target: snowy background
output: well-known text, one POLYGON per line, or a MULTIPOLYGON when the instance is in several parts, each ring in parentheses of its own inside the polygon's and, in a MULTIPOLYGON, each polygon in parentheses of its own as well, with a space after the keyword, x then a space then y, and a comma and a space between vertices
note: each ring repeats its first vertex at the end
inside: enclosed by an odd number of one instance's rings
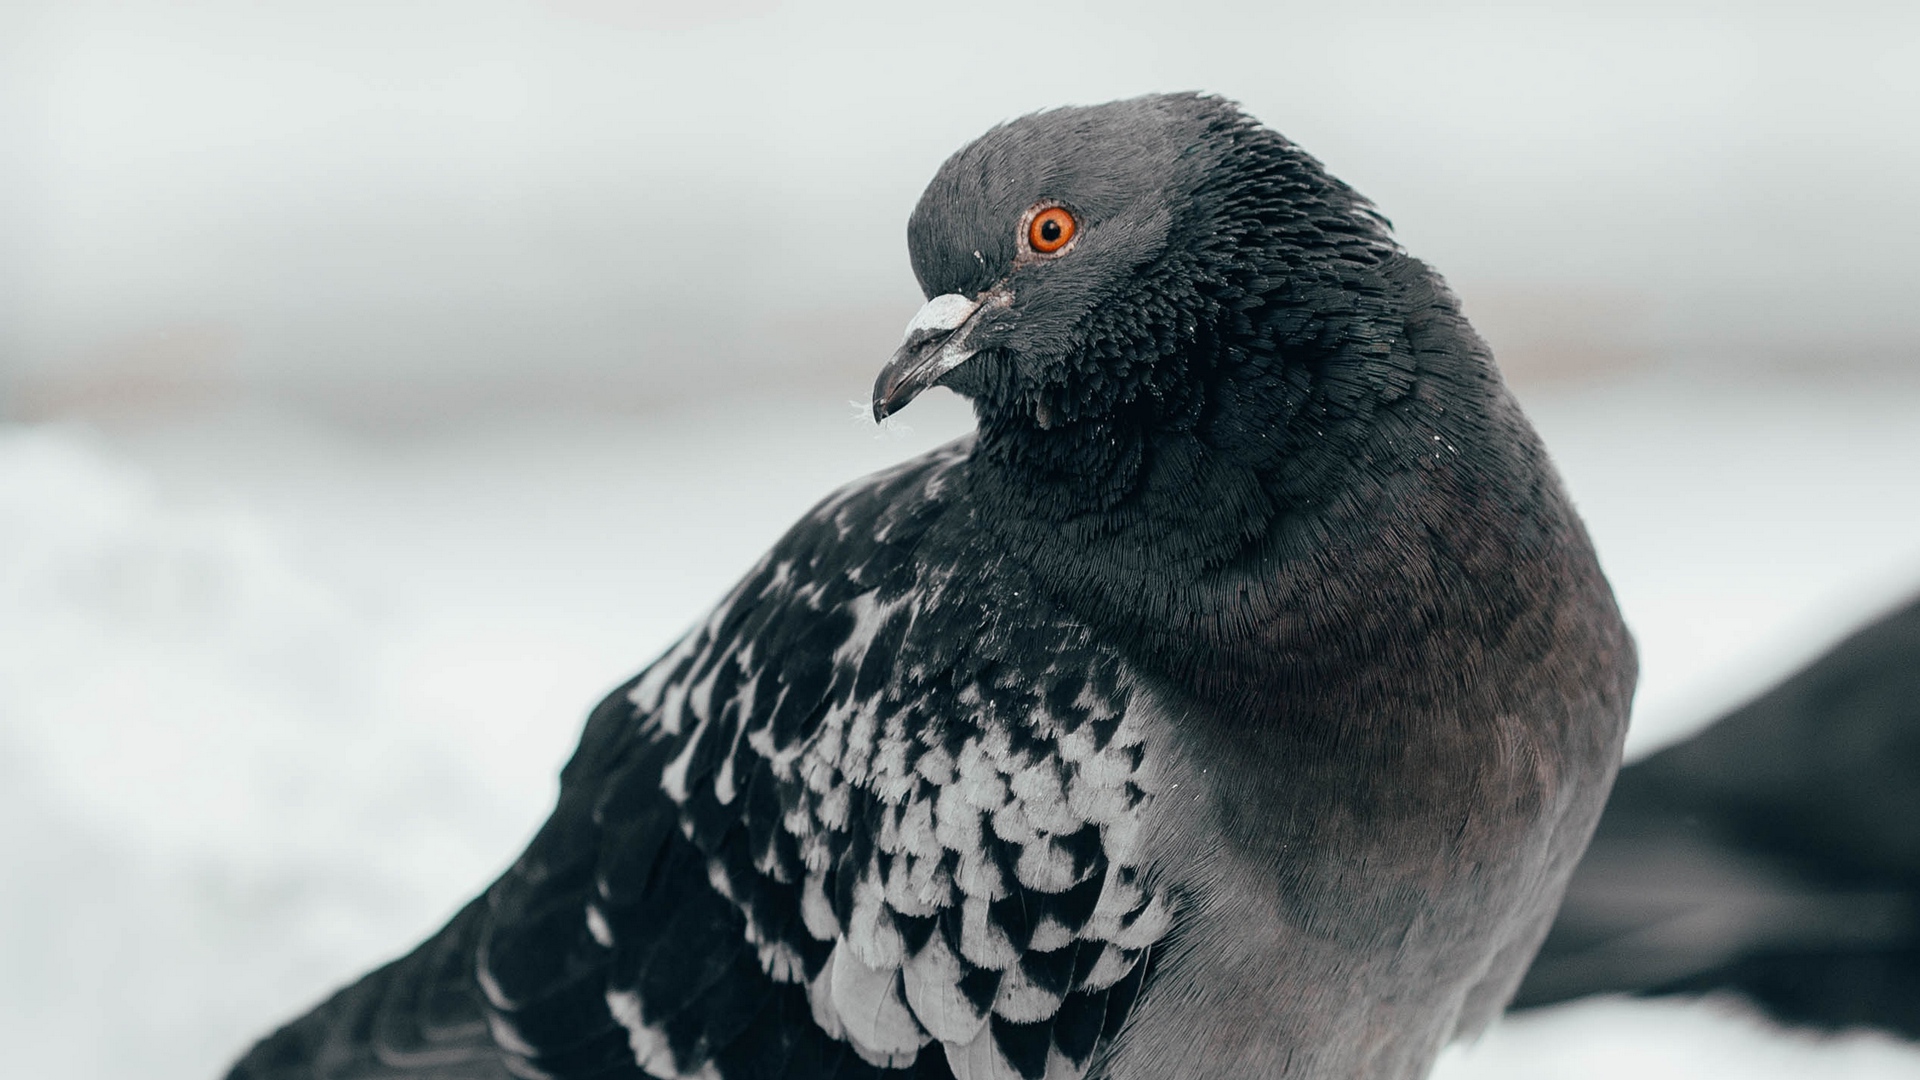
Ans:
MULTIPOLYGON (((1920 586, 1920 181, 1920 15, 1909 5, 1035 5, 988 2, 950 9, 738 1, 697 5, 590 0, 285 4, 0 2, 0 1036, 13 1075, 212 1078, 248 1039, 431 930, 511 859, 541 820, 587 707, 677 636, 806 507, 837 484, 964 431, 964 405, 932 393, 883 432, 855 414, 916 299, 900 238, 906 211, 943 155, 991 122, 1045 104, 1199 85, 1241 98, 1383 204, 1410 247, 1448 271, 1509 369, 1588 519, 1644 653, 1633 753, 1682 736, 1920 586)), ((1920 1076, 1920 1049, 1867 1035, 1821 1040, 1774 1030, 1731 1003, 1597 1002, 1514 1022, 1443 1064, 1445 1078, 1920 1076)))
MULTIPOLYGON (((208 1078, 248 1037, 427 933, 511 859, 544 814, 586 708, 695 619, 807 505, 835 484, 964 430, 969 416, 958 399, 936 392, 904 415, 912 431, 881 431, 857 420, 844 392, 749 398, 622 419, 497 422, 428 434, 366 436, 258 409, 127 431, 69 422, 0 427, 0 1006, 0 1033, 21 1076, 208 1078)), ((1920 580, 1920 384, 1748 384, 1663 373, 1529 397, 1587 518, 1645 653, 1645 678, 1633 739, 1636 753, 1680 735, 1813 653, 1920 580)), ((1723 1007, 1606 1003, 1521 1022, 1448 1064, 1453 1079, 1503 1077, 1920 1076, 1920 1049, 1864 1038, 1822 1043, 1779 1033, 1723 1007)))

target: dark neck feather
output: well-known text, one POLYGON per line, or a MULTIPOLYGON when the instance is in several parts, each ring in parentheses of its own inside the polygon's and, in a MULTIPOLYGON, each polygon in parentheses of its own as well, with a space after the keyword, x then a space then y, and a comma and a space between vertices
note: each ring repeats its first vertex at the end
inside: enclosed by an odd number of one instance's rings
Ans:
POLYGON ((975 399, 980 422, 978 470, 1011 518, 1092 541, 1146 531, 1177 574, 1195 575, 1231 561, 1283 514, 1307 509, 1336 492, 1372 429, 1375 412, 1406 397, 1416 366, 1403 327, 1408 285, 1434 293, 1430 274, 1401 253, 1371 205, 1278 135, 1237 115, 1223 115, 1206 136, 1204 179, 1188 196, 1159 261, 1134 273, 1131 292, 1098 308, 1077 336, 1086 351, 1070 360, 1068 377, 1037 386, 1000 387, 975 399))
POLYGON ((985 415, 970 470, 976 528, 1004 550, 1031 551, 1031 570, 1058 603, 1116 632, 1163 674, 1208 695, 1238 697, 1256 684, 1306 678, 1295 660, 1335 664, 1419 650, 1421 627, 1492 616, 1509 607, 1502 585, 1436 547, 1449 535, 1494 536, 1502 547, 1485 565, 1563 547, 1574 525, 1539 448, 1450 295, 1425 266, 1398 254, 1366 275, 1368 289, 1310 280, 1304 286, 1328 295, 1266 299, 1260 322, 1200 324, 1183 367, 1204 370, 1203 391, 1170 419, 1153 395, 1111 414, 1043 427, 1033 416, 985 415), (1462 578, 1423 592, 1405 587, 1404 575, 1460 563, 1462 578))
POLYGON ((1158 263, 1138 274, 1139 292, 1100 308, 1072 380, 1018 397, 977 401, 981 432, 969 467, 975 534, 998 551, 1030 552, 1031 572, 1055 601, 1131 643, 1135 656, 1191 688, 1235 696, 1255 684, 1306 677, 1294 660, 1372 662, 1421 647, 1422 626, 1458 624, 1507 605, 1495 569, 1511 558, 1555 560, 1586 544, 1531 431, 1502 387, 1487 352, 1436 275, 1393 245, 1383 218, 1314 161, 1269 131, 1229 124, 1218 133, 1222 150, 1158 263), (1449 535, 1494 536, 1502 551, 1482 559, 1440 550, 1449 535), (1463 577, 1407 589, 1404 574, 1429 573, 1463 577))

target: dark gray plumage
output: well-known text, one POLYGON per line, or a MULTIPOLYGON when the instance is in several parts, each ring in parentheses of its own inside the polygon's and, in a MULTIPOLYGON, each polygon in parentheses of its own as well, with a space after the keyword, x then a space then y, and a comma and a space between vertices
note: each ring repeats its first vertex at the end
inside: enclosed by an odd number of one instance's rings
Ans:
POLYGON ((1861 629, 1798 674, 1696 735, 1624 769, 1555 926, 1515 1001, 1522 1009, 1599 993, 1679 994, 1734 991, 1746 995, 1783 1021, 1827 1028, 1875 1026, 1920 1040, 1920 598, 1861 629))
POLYGON ((592 715, 551 819, 518 864, 437 938, 261 1044, 234 1077, 526 1076, 1076 1078, 1417 1077, 1445 1041, 1498 1013, 1544 932, 1615 770, 1634 674, 1632 650, 1582 528, 1482 345, 1435 274, 1399 249, 1376 211, 1294 146, 1220 99, 1176 94, 1037 114, 993 130, 942 165, 908 226, 912 263, 929 300, 874 389, 881 416, 938 382, 974 400, 977 434, 840 491, 804 518, 698 628, 592 715))

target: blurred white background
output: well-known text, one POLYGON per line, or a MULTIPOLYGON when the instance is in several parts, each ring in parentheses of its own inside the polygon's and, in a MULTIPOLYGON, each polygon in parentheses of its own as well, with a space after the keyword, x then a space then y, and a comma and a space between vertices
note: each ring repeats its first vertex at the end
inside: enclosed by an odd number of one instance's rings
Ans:
MULTIPOLYGON (((427 3, 0 2, 0 1035, 18 1075, 212 1077, 247 1038, 428 931, 510 859, 538 823, 587 706, 666 645, 805 507, 836 484, 965 430, 966 409, 946 394, 916 403, 899 432, 859 425, 854 409, 919 299, 904 257, 905 216, 941 158, 993 122, 1046 105, 1197 87, 1236 97, 1379 202, 1411 249, 1450 275, 1545 433, 1591 526, 1645 653, 1634 751, 1683 735, 1920 584, 1920 68, 1920 7, 1910 4, 894 4, 481 0, 427 3)), ((1444 1066, 1448 1077, 1920 1075, 1920 1050, 1866 1037, 1823 1042, 1772 1030, 1726 1006, 1610 1003, 1514 1024, 1444 1066)))
POLYGON ((1039 106, 1202 87, 1237 98, 1380 202, 1412 248, 1445 270, 1507 345, 1530 361, 1590 364, 1672 352, 1751 367, 1885 364, 1912 358, 1920 341, 1920 262, 1909 253, 1920 223, 1920 9, 1909 3, 1410 3, 813 4, 772 0, 466 0, 462 3, 12 0, 0 8, 5 237, 0 314, 11 413, 38 416, 88 399, 248 393, 388 422, 538 401, 640 404, 761 379, 810 380, 819 369, 860 370, 894 335, 914 292, 901 244, 905 214, 940 159, 991 123, 1039 106))

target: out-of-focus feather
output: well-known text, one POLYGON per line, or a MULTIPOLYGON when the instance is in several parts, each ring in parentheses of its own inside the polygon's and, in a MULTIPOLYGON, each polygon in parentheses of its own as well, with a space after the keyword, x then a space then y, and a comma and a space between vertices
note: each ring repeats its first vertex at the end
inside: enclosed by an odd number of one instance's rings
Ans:
POLYGON ((1920 1038, 1920 599, 1862 629, 1793 677, 1694 737, 1624 769, 1551 933, 1516 997, 1516 1008, 1534 1007, 1594 993, 1743 993, 1783 1020, 1829 1028, 1868 1024, 1920 1038))

